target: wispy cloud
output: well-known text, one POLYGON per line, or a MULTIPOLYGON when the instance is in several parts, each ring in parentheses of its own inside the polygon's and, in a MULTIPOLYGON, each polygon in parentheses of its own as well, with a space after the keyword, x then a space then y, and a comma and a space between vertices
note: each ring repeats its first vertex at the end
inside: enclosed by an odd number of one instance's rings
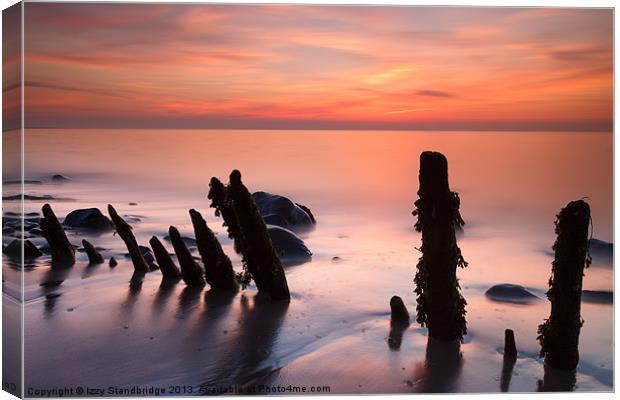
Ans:
POLYGON ((208 117, 225 124, 232 121, 303 126, 314 119, 341 126, 408 126, 419 123, 470 126, 509 124, 516 126, 564 127, 567 116, 586 125, 608 126, 612 118, 613 98, 612 45, 613 17, 611 10, 580 9, 339 6, 69 3, 26 3, 27 124, 60 125, 88 121, 95 125, 115 119, 135 126, 140 121, 168 118, 171 124, 204 126, 208 117))

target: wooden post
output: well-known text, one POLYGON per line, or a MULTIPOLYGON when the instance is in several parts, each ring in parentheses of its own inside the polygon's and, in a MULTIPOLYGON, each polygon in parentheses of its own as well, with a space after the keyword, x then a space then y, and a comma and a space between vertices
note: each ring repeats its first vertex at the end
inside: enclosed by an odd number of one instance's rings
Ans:
POLYGON ((410 316, 408 311, 402 299, 398 296, 394 296, 390 299, 391 317, 391 323, 400 323, 409 324, 410 320, 410 316))
POLYGON ((62 268, 72 266, 75 262, 75 251, 68 239, 65 232, 49 204, 45 204, 42 208, 42 212, 43 216, 40 220, 40 226, 42 231, 42 235, 48 242, 52 256, 52 268, 62 268))
POLYGON ((108 212, 115 226, 116 231, 124 242, 127 248, 133 263, 135 271, 149 271, 149 267, 138 247, 138 245, 134 235, 133 236, 132 228, 124 219, 120 217, 112 205, 108 203, 108 212))
POLYGON ((208 194, 208 199, 212 200, 210 207, 215 208, 215 216, 221 216, 224 220, 224 225, 227 229, 229 238, 233 239, 235 252, 239 254, 244 254, 246 247, 246 243, 244 235, 239 224, 239 221, 232 202, 229 196, 228 189, 219 179, 212 177, 210 183, 210 190, 208 194))
POLYGON ((547 296, 551 303, 551 316, 541 324, 538 330, 541 347, 540 355, 545 358, 545 363, 554 368, 565 370, 574 370, 578 364, 579 356, 578 348, 580 329, 583 323, 580 314, 582 284, 584 269, 588 267, 591 261, 589 254, 589 230, 591 221, 589 204, 582 200, 577 200, 569 203, 557 216, 555 227, 557 238, 553 248, 555 254, 547 296))
POLYGON ((516 358, 517 356, 517 351, 515 339, 514 335, 514 331, 510 329, 506 329, 505 332, 505 340, 504 353, 504 357, 512 358, 516 358))
POLYGON ((164 279, 181 279, 181 273, 178 267, 174 263, 166 249, 156 236, 153 236, 149 242, 153 251, 156 261, 159 266, 162 273, 164 279))
POLYGON ((243 255, 244 261, 256 284, 259 291, 268 293, 273 300, 290 300, 290 295, 284 271, 277 253, 272 244, 266 225, 263 220, 250 193, 241 180, 241 173, 235 169, 230 175, 230 181, 228 189, 228 193, 233 204, 245 242, 246 249, 243 255))
POLYGON ((417 299, 417 321, 422 325, 428 327, 430 337, 441 340, 461 340, 466 331, 465 308, 466 302, 460 293, 460 289, 456 275, 456 268, 467 266, 456 241, 456 230, 464 224, 459 212, 460 199, 457 194, 449 189, 447 160, 442 153, 426 151, 420 155, 419 187, 418 193, 419 197, 415 204, 413 215, 418 217, 415 229, 422 234, 421 257, 418 264, 415 279, 417 299))
POLYGON ((181 275, 184 282, 189 286, 205 286, 204 273, 202 269, 193 258, 182 239, 180 234, 176 227, 170 226, 169 231, 169 235, 181 268, 181 275))
POLYGON ((82 243, 82 244, 87 255, 89 260, 89 264, 100 264, 104 262, 104 258, 102 256, 91 243, 84 239, 83 238, 82 243))
POLYGON ((234 290, 238 288, 232 264, 229 258, 224 252, 220 244, 212 230, 210 229, 200 213, 194 209, 189 210, 195 234, 197 246, 205 268, 205 277, 208 284, 214 289, 234 290))

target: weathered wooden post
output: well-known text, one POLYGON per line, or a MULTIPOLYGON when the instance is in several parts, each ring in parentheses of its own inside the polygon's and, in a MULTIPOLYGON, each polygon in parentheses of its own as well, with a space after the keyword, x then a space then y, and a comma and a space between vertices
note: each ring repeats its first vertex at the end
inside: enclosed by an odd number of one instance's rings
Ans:
POLYGON ((277 253, 271 241, 265 222, 260 214, 250 193, 241 180, 241 173, 237 170, 233 170, 230 175, 228 191, 243 234, 246 241, 244 259, 259 291, 267 292, 273 300, 290 300, 290 295, 284 271, 277 253))
POLYGON ((180 234, 176 227, 170 226, 169 231, 169 235, 181 268, 181 275, 184 282, 189 286, 204 286, 205 284, 204 273, 202 269, 193 258, 182 239, 180 234))
MULTIPOLYGON (((235 251, 242 254, 244 266, 251 277, 255 282, 259 292, 268 293, 273 300, 290 300, 290 295, 284 271, 278 255, 274 248, 265 224, 250 193, 241 181, 241 173, 235 169, 230 176, 230 182, 228 186, 224 186, 217 178, 211 178, 209 197, 212 201, 211 207, 216 208, 216 215, 221 215, 228 229, 230 237, 234 239, 235 251)), ((243 276, 241 284, 246 283, 249 277, 243 276)))
POLYGON ((149 242, 153 251, 153 253, 162 273, 164 279, 177 279, 177 280, 181 278, 181 273, 178 267, 175 265, 168 252, 163 245, 156 236, 153 236, 149 242))
POLYGON ((89 260, 89 264, 100 264, 104 262, 104 258, 91 243, 84 239, 83 238, 82 243, 82 244, 87 255, 89 260))
POLYGON ((235 252, 242 254, 246 251, 245 239, 244 235, 239 224, 239 221, 232 202, 228 193, 228 189, 220 180, 215 177, 212 177, 209 185, 210 189, 207 197, 212 201, 210 207, 215 208, 215 216, 221 216, 224 220, 224 225, 227 229, 229 238, 233 239, 235 252))
POLYGON ((65 232, 49 204, 45 204, 42 208, 43 217, 41 218, 39 223, 41 228, 42 234, 49 244, 52 257, 52 268, 60 268, 72 266, 75 262, 75 251, 68 239, 65 232))
POLYGON ((413 215, 418 217, 415 229, 422 234, 421 257, 418 264, 414 281, 416 285, 417 303, 417 321, 422 325, 428 327, 430 337, 441 340, 461 340, 466 331, 465 308, 466 302, 461 294, 456 274, 456 268, 467 266, 456 241, 456 230, 464 224, 459 212, 460 199, 457 193, 449 189, 447 160, 442 153, 426 151, 420 155, 419 187, 418 193, 419 198, 415 203, 413 215))
POLYGON ((208 284, 214 289, 234 290, 238 288, 232 264, 229 258, 224 252, 213 231, 209 228, 206 222, 200 213, 194 209, 189 210, 196 239, 197 247, 202 259, 205 270, 205 277, 208 284))
POLYGON ((127 248, 133 263, 135 270, 142 271, 149 271, 149 267, 142 254, 139 249, 135 236, 133 235, 132 228, 124 219, 120 217, 112 205, 108 203, 108 212, 115 226, 116 231, 124 242, 127 248))
POLYGON ((507 392, 509 389, 513 371, 517 358, 517 350, 514 335, 514 331, 510 329, 505 329, 505 339, 503 360, 502 369, 500 380, 500 388, 501 392, 507 392))
POLYGON ((545 363, 554 368, 565 370, 572 370, 576 368, 579 360, 578 348, 580 329, 583 323, 580 314, 582 283, 585 268, 589 266, 591 262, 589 254, 589 229, 591 221, 589 205, 583 199, 571 202, 560 211, 555 222, 556 241, 553 247, 555 253, 547 296, 551 303, 551 315, 538 327, 539 339, 541 346, 540 356, 545 358, 545 363))

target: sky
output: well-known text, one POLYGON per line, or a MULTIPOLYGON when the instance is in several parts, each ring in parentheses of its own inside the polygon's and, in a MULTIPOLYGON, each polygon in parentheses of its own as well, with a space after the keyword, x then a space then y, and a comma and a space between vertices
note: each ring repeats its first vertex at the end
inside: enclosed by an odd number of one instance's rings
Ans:
POLYGON ((35 3, 25 3, 25 122, 27 127, 86 128, 395 129, 482 130, 558 130, 611 131, 613 115, 613 15, 610 9, 414 7, 353 6, 35 3))

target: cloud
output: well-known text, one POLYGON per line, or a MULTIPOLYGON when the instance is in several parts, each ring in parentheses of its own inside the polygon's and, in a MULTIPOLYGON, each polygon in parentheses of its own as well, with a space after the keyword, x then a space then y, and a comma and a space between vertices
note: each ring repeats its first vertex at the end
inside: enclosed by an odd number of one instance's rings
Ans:
POLYGON ((452 98, 457 97, 453 94, 448 92, 436 90, 419 90, 416 94, 419 96, 439 97, 442 98, 452 98))

